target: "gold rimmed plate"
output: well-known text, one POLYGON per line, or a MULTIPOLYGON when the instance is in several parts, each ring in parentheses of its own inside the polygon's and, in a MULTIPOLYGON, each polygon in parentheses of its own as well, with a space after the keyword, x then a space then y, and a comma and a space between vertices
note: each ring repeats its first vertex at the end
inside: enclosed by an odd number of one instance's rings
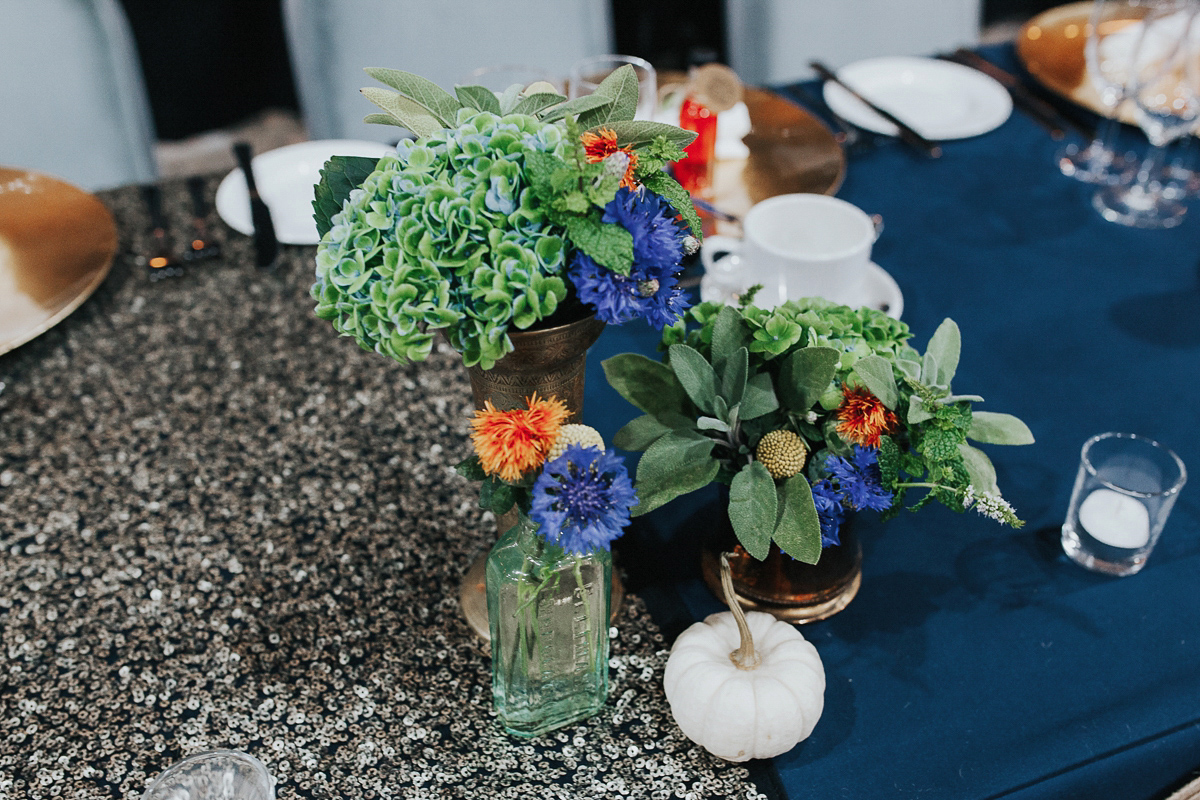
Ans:
POLYGON ((17 168, 0 167, 0 353, 5 353, 44 333, 67 317, 91 295, 107 275, 117 249, 117 229, 110 211, 94 196, 57 178, 17 168))
MULTIPOLYGON (((1027 71, 1042 85, 1065 98, 1099 114, 1107 113, 1098 91, 1088 75, 1085 54, 1085 47, 1090 31, 1090 20, 1094 4, 1090 0, 1051 8, 1037 15, 1024 24, 1018 33, 1016 43, 1018 57, 1027 71)), ((1137 124, 1127 103, 1118 115, 1122 122, 1137 124)))

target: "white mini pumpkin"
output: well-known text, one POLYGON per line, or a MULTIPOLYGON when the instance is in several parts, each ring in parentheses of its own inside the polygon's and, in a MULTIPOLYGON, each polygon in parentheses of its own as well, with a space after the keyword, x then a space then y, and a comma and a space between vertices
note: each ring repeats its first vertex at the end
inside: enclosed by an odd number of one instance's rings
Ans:
POLYGON ((714 755, 732 761, 774 757, 787 751, 810 735, 823 710, 825 678, 822 662, 815 648, 793 626, 762 612, 743 613, 733 598, 731 581, 725 590, 734 612, 716 613, 686 629, 675 642, 665 669, 664 686, 671 712, 684 734, 714 755))

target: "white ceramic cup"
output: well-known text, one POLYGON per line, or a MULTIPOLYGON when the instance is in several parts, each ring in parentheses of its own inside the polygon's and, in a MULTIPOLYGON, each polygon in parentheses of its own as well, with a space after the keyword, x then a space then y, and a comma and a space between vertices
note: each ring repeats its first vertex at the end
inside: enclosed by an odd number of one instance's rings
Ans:
POLYGON ((719 272, 747 287, 757 283, 763 286, 754 299, 754 304, 762 308, 772 308, 787 301, 807 297, 822 297, 838 303, 857 305, 870 267, 871 249, 878 235, 877 225, 865 212, 844 200, 820 194, 790 194, 769 198, 753 206, 743 220, 744 237, 711 236, 704 239, 701 258, 707 273, 719 272), (717 259, 721 253, 731 253, 732 257, 717 259))

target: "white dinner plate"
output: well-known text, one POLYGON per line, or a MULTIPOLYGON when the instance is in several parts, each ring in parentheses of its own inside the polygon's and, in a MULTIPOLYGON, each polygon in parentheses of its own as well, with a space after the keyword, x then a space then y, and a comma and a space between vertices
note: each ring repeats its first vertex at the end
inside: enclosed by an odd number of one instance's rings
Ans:
MULTIPOLYGON (((253 158, 252 167, 259 193, 270 210, 278 241, 287 244, 316 244, 319 240, 313 214, 314 186, 320 181, 320 170, 332 155, 379 157, 395 149, 383 143, 355 140, 319 140, 300 143, 265 152, 253 158)), ((217 191, 215 203, 218 214, 231 227, 248 236, 254 232, 245 177, 240 168, 236 169, 223 179, 217 191)))
MULTIPOLYGON (((855 62, 838 70, 838 77, 872 102, 899 118, 927 139, 942 140, 965 138, 988 132, 1003 124, 1012 111, 1012 101, 1008 92, 1000 83, 978 71, 959 64, 935 59, 912 57, 882 57, 855 62)), ((827 81, 824 86, 824 97, 830 109, 855 125, 879 133, 895 136, 899 132, 895 126, 877 114, 839 85, 827 81)))
MULTIPOLYGON (((730 253, 716 259, 711 270, 702 277, 700 284, 700 297, 703 302, 717 302, 737 306, 741 293, 748 287, 749 279, 740 271, 740 256, 730 253)), ((859 290, 859 294, 844 304, 854 308, 866 306, 882 312, 895 319, 900 319, 904 305, 903 295, 899 286, 891 275, 878 265, 871 261, 866 276, 859 290)), ((802 296, 803 292, 796 292, 797 296, 802 296)))

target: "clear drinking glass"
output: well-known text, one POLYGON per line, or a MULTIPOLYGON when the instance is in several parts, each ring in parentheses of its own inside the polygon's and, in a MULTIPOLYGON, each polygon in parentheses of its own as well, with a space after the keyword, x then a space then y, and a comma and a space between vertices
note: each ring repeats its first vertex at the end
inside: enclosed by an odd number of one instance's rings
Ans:
POLYGON ((525 87, 537 82, 545 82, 554 86, 555 90, 561 93, 563 89, 563 80, 541 67, 523 64, 506 64, 481 67, 474 70, 462 79, 462 85, 475 85, 482 86, 498 94, 515 84, 525 87))
POLYGON ((262 762, 250 755, 238 751, 218 750, 193 755, 169 767, 147 789, 140 800, 275 800, 274 780, 262 762))
POLYGON ((1194 31, 1199 5, 1191 0, 1160 3, 1145 19, 1133 62, 1130 93, 1137 121, 1151 145, 1136 173, 1121 183, 1100 189, 1093 198, 1094 207, 1109 221, 1136 228, 1169 228, 1178 225, 1186 213, 1186 206, 1165 194, 1163 176, 1168 144, 1194 128, 1200 112, 1200 57, 1194 31))
POLYGON ((1142 569, 1158 538, 1187 477, 1184 464, 1175 453, 1153 440, 1132 434, 1109 432, 1092 437, 1082 447, 1081 460, 1061 538, 1063 549, 1071 559, 1088 569, 1117 576, 1132 575, 1142 569))
POLYGON ((655 69, 648 61, 634 56, 622 55, 602 55, 584 59, 575 63, 571 70, 569 91, 571 99, 593 93, 603 79, 620 67, 628 64, 633 66, 638 78, 639 86, 639 98, 636 119, 652 120, 657 100, 657 78, 655 69))
POLYGON ((1085 50, 1086 75, 1097 91, 1104 111, 1101 125, 1094 140, 1081 150, 1075 143, 1069 143, 1059 150, 1055 157, 1060 170, 1066 175, 1087 183, 1108 184, 1116 182, 1130 167, 1125 158, 1114 150, 1116 134, 1119 129, 1118 111, 1126 99, 1130 64, 1140 28, 1138 24, 1156 4, 1156 0, 1096 0, 1088 23, 1085 50))
POLYGON ((538 536, 536 524, 523 514, 517 524, 500 538, 490 552, 485 572, 491 642, 493 703, 505 731, 521 737, 534 737, 599 713, 607 698, 612 565, 611 552, 602 549, 585 555, 574 555, 538 536))

